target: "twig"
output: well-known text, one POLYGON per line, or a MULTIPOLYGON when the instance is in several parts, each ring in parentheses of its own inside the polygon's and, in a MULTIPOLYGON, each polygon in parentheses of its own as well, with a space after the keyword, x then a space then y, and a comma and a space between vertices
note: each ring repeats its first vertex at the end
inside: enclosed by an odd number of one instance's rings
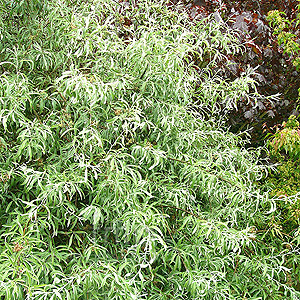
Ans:
MULTIPOLYGON (((187 271, 189 271, 188 267, 186 265, 182 256, 180 252, 176 247, 176 243, 171 232, 169 227, 166 221, 166 227, 169 234, 174 244, 175 248, 175 249, 179 255, 186 270, 187 271)), ((163 212, 164 214, 164 211, 163 212)))
POLYGON ((65 102, 62 104, 66 104, 67 102, 66 98, 65 98, 61 92, 57 89, 56 90, 63 100, 65 102))
MULTIPOLYGON (((253 282, 257 284, 259 287, 259 283, 253 278, 252 274, 250 274, 247 270, 246 272, 253 282)), ((269 290, 267 290, 262 286, 261 285, 262 288, 266 293, 267 294, 269 295, 270 299, 274 299, 274 297, 267 291, 269 290)), ((264 279, 265 283, 266 283, 266 282, 264 279)))
POLYGON ((193 216, 197 218, 199 218, 199 216, 187 210, 174 206, 164 205, 161 204, 158 206, 162 207, 166 207, 182 211, 193 216))

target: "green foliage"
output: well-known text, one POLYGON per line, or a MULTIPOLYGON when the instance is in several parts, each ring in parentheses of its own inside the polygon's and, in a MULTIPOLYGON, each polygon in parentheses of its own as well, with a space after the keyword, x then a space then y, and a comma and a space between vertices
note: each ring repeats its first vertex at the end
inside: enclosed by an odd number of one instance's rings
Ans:
POLYGON ((278 214, 274 223, 280 228, 280 234, 290 234, 299 231, 300 209, 300 203, 299 199, 300 189, 300 168, 299 159, 294 161, 290 159, 286 161, 281 159, 275 171, 271 173, 267 180, 268 186, 269 184, 272 188, 271 196, 278 198, 277 199, 278 214))
MULTIPOLYGON (((283 52, 290 56, 293 62, 294 67, 299 71, 300 69, 300 47, 299 38, 295 32, 299 29, 300 21, 300 3, 297 8, 297 15, 296 19, 289 20, 284 12, 281 12, 277 10, 270 11, 268 14, 267 19, 272 27, 274 28, 274 33, 277 37, 278 44, 283 47, 283 52)), ((299 92, 300 95, 300 89, 299 92)))
POLYGON ((269 142, 269 146, 271 150, 275 156, 281 156, 280 152, 285 152, 290 158, 295 160, 299 159, 300 155, 300 130, 299 123, 294 115, 291 115, 287 122, 283 122, 282 126, 283 128, 277 131, 271 138, 269 142))
POLYGON ((0 299, 252 299, 300 299, 297 289, 299 262, 299 233, 284 242, 261 229, 271 225, 277 213, 275 200, 259 189, 257 183, 268 172, 259 159, 261 149, 246 150, 240 137, 224 128, 227 111, 235 108, 239 99, 258 98, 251 69, 232 82, 220 77, 217 71, 218 62, 226 55, 240 53, 243 49, 231 31, 211 17, 192 24, 180 5, 170 8, 162 1, 147 0, 124 2, 110 0, 58 1, 1 1, 0 122, 0 299))
POLYGON ((300 69, 300 59, 299 55, 300 49, 300 45, 297 40, 297 36, 292 31, 293 27, 296 30, 300 23, 300 4, 298 7, 297 18, 293 20, 289 20, 284 12, 281 12, 277 10, 271 11, 268 14, 267 19, 274 28, 274 32, 277 36, 278 41, 279 45, 283 46, 284 52, 293 57, 293 63, 296 69, 300 69))
POLYGON ((278 174, 277 172, 275 176, 270 176, 270 178, 274 184, 277 188, 272 191, 273 194, 278 196, 282 195, 291 196, 299 192, 300 192, 300 188, 299 183, 300 177, 299 160, 297 161, 290 160, 284 161, 282 160, 280 165, 277 168, 278 174))
MULTIPOLYGON (((289 237, 292 234, 299 234, 300 206, 300 200, 299 198, 300 192, 300 138, 299 123, 294 115, 291 115, 287 122, 283 122, 281 129, 277 129, 276 133, 269 136, 268 145, 270 152, 270 157, 278 162, 278 165, 275 171, 273 171, 267 179, 267 184, 272 187, 271 195, 277 198, 278 215, 273 220, 270 229, 273 228, 273 234, 282 237, 284 235, 289 237)), ((300 273, 296 271, 298 275, 300 273)))

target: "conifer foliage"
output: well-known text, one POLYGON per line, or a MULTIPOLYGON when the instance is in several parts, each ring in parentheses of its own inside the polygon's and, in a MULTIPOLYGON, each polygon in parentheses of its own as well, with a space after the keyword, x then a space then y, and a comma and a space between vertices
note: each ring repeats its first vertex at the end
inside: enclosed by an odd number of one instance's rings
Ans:
POLYGON ((235 108, 238 101, 258 96, 250 69, 235 80, 226 80, 218 75, 217 63, 227 55, 244 51, 234 32, 211 16, 192 23, 180 3, 168 7, 164 1, 150 0, 129 1, 99 0, 81 1, 1 0, 0 65, 0 299, 82 299, 298 299, 296 271, 299 263, 299 232, 289 243, 269 238, 268 232, 261 233, 276 213, 276 201, 260 190, 257 183, 268 171, 259 161, 260 150, 246 150, 240 137, 228 131, 224 125, 227 112, 235 108))

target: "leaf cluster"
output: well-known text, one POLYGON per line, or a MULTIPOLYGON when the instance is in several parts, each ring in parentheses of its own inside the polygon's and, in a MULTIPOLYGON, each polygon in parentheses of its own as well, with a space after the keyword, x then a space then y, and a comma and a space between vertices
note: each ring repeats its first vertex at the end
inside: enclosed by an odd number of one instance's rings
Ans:
POLYGON ((270 11, 268 14, 267 19, 272 27, 274 28, 274 33, 277 37, 278 44, 283 47, 283 53, 286 53, 292 59, 293 63, 297 70, 300 70, 300 47, 299 38, 297 34, 300 22, 300 3, 297 8, 297 16, 294 20, 289 20, 284 12, 281 12, 277 10, 270 11))
POLYGON ((273 187, 271 194, 279 198, 278 207, 281 213, 274 219, 273 226, 277 227, 277 235, 289 234, 299 230, 299 196, 300 190, 299 181, 300 177, 299 160, 299 123, 294 115, 291 115, 287 122, 283 122, 280 130, 278 127, 274 134, 269 134, 268 142, 268 146, 270 150, 270 157, 277 161, 278 165, 276 171, 272 172, 267 179, 267 183, 273 187))
POLYGON ((259 159, 261 149, 246 150, 239 136, 232 133, 224 126, 227 112, 235 108, 239 99, 257 94, 251 69, 235 80, 225 80, 215 71, 217 62, 229 53, 239 53, 244 50, 230 30, 209 17, 194 25, 179 7, 171 10, 161 1, 148 0, 121 2, 111 0, 77 1, 58 1, 2 1, 1 11, 0 76, 0 294, 1 299, 271 299, 299 299, 299 293, 290 279, 297 283, 295 270, 299 265, 299 235, 285 241, 285 248, 280 241, 260 232, 276 213, 276 203, 267 193, 260 190, 257 183, 268 172, 259 159), (201 68, 194 61, 195 56, 204 63, 201 68))

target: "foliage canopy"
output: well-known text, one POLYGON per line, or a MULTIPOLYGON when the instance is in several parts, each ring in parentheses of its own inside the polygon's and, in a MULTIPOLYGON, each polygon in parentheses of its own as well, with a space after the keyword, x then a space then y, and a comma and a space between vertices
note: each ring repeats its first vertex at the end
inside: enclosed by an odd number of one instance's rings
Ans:
POLYGON ((296 19, 288 20, 285 13, 275 10, 269 12, 267 18, 270 23, 274 28, 274 34, 277 35, 277 39, 280 46, 283 46, 283 52, 292 57, 293 63, 297 70, 300 70, 300 56, 299 58, 300 44, 297 35, 292 32, 295 31, 299 28, 300 20, 300 3, 297 8, 297 15, 296 19))
MULTIPOLYGON (((287 55, 291 60, 297 71, 300 71, 300 42, 299 36, 300 14, 300 5, 299 3, 296 10, 297 14, 295 19, 289 20, 284 12, 277 10, 273 10, 268 13, 267 19, 271 25, 274 29, 274 33, 277 37, 278 44, 283 48, 283 53, 287 55)), ((299 96, 300 94, 300 88, 299 91, 299 96)))
POLYGON ((212 16, 195 23, 190 22, 181 5, 170 7, 163 1, 148 0, 121 2, 111 0, 77 1, 1 1, 0 131, 0 212, 1 232, 0 253, 0 299, 252 299, 299 299, 296 271, 299 267, 299 230, 291 233, 292 239, 283 240, 277 237, 272 221, 276 212, 276 201, 258 187, 257 181, 265 176, 267 169, 259 159, 260 150, 246 150, 242 138, 225 128, 226 112, 235 108, 240 99, 258 98, 251 69, 233 81, 226 80, 218 75, 217 64, 225 55, 240 53, 243 49, 234 33, 212 16))

